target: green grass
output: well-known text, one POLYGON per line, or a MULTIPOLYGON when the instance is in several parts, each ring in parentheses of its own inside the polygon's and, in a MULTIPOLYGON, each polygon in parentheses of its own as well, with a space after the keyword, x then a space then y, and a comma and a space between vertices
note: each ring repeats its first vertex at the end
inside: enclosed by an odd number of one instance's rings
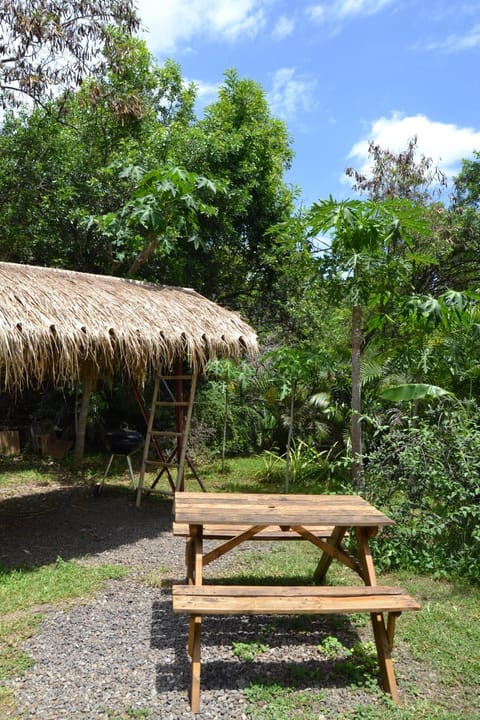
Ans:
MULTIPOLYGON (((423 609, 417 613, 403 613, 397 623, 395 647, 401 644, 421 672, 419 678, 408 679, 403 686, 399 676, 400 691, 406 699, 407 707, 396 708, 377 690, 371 663, 373 657, 365 643, 348 649, 347 657, 341 641, 335 641, 335 631, 345 629, 345 622, 370 634, 368 614, 329 618, 332 630, 326 646, 319 648, 319 656, 323 653, 334 659, 337 650, 336 666, 347 687, 361 687, 371 693, 373 704, 347 710, 342 714, 333 715, 321 710, 328 720, 452 720, 460 717, 464 720, 480 720, 478 701, 480 697, 480 588, 461 582, 440 580, 405 572, 400 574, 385 574, 378 580, 383 584, 401 586, 420 601, 423 609)), ((283 583, 310 583, 319 553, 311 544, 286 542, 273 547, 267 554, 261 548, 232 555, 231 566, 222 572, 222 582, 249 583, 255 582, 274 583, 281 577, 283 583)), ((250 719, 276 717, 275 712, 281 713, 281 693, 271 686, 269 679, 265 677, 265 686, 260 680, 256 683, 255 692, 250 693, 250 719), (266 696, 256 705, 252 698, 260 696, 262 687, 266 696)), ((319 699, 311 695, 311 709, 306 708, 309 702, 304 693, 288 692, 288 705, 291 719, 315 717, 319 699)), ((332 583, 346 584, 352 583, 352 575, 347 569, 332 565, 328 578, 332 583)), ((304 618, 273 618, 268 623, 273 629, 277 622, 284 628, 297 626, 299 633, 304 626, 304 618)))
POLYGON ((59 558, 56 563, 38 568, 26 569, 12 569, 0 568, 0 614, 4 615, 19 610, 23 611, 36 605, 54 602, 92 593, 100 588, 106 579, 123 577, 124 571, 120 568, 111 566, 87 567, 75 562, 66 562, 59 558))
POLYGON ((120 712, 103 708, 99 708, 102 712, 106 713, 108 720, 138 720, 142 719, 145 720, 150 717, 151 711, 147 708, 135 708, 129 707, 120 712))
POLYGON ((21 644, 35 633, 42 618, 41 609, 42 604, 69 600, 89 595, 100 589, 107 579, 123 577, 124 573, 123 569, 111 566, 87 567, 75 562, 67 562, 60 559, 52 565, 29 569, 0 569, 0 717, 14 718, 14 704, 11 691, 1 684, 5 679, 23 674, 31 665, 32 661, 28 654, 21 649, 21 644))
POLYGON ((13 459, 0 456, 0 490, 15 490, 19 484, 30 487, 33 489, 37 487, 46 487, 52 484, 56 476, 52 471, 52 467, 38 461, 34 464, 19 458, 13 459))
POLYGON ((233 655, 244 661, 251 662, 259 655, 267 651, 269 647, 268 645, 255 641, 241 642, 233 642, 233 655))
MULTIPOLYGON (((264 473, 264 461, 261 455, 248 457, 239 457, 227 459, 224 472, 221 471, 221 459, 215 459, 202 464, 200 475, 203 482, 209 491, 226 492, 246 492, 279 491, 261 479, 264 473)), ((197 490, 199 486, 189 470, 185 474, 187 489, 193 491, 197 490)))
POLYGON ((324 696, 323 691, 303 690, 297 690, 268 682, 262 683, 253 683, 245 692, 248 702, 248 717, 254 720, 318 720, 324 696))

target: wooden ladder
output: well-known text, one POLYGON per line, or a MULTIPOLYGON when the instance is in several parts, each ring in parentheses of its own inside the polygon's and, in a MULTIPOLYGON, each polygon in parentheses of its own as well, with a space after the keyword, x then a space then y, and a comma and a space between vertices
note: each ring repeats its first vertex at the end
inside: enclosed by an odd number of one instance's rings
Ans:
MULTIPOLYGON (((141 466, 136 498, 136 506, 140 506, 147 468, 153 468, 157 470, 157 474, 148 492, 152 492, 160 479, 165 473, 170 486, 170 491, 160 491, 164 494, 173 494, 184 489, 184 470, 187 457, 187 444, 190 430, 197 380, 196 373, 188 374, 179 373, 170 375, 166 374, 157 375, 154 385, 141 466), (158 429, 156 416, 158 408, 170 408, 175 414, 175 430, 158 429), (152 442, 158 447, 158 441, 163 438, 173 440, 173 450, 157 453, 158 457, 154 459, 149 459, 149 453, 152 442), (176 481, 172 479, 170 468, 176 468, 177 472, 176 481), (184 395, 185 382, 189 383, 189 391, 184 395)), ((196 478, 204 491, 205 490, 199 476, 195 473, 196 478)))

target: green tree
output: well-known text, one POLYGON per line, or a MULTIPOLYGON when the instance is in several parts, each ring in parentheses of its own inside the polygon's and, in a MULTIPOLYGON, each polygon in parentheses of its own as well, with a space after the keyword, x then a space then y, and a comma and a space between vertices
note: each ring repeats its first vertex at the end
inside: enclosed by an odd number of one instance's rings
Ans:
POLYGON ((366 343, 364 309, 377 321, 377 329, 383 322, 383 318, 398 299, 398 293, 411 292, 411 268, 414 257, 409 235, 426 231, 421 212, 410 203, 394 203, 353 200, 338 202, 331 199, 313 204, 308 219, 312 233, 333 234, 329 247, 323 258, 324 271, 334 277, 343 293, 347 292, 351 308, 351 417, 352 481, 357 488, 363 489, 362 434, 361 357, 366 343))
POLYGON ((137 182, 135 177, 119 179, 119 167, 140 166, 150 168, 167 165, 169 131, 172 127, 187 126, 192 118, 194 95, 192 87, 183 88, 179 67, 170 61, 159 69, 142 41, 117 35, 115 43, 109 47, 109 72, 90 78, 59 107, 53 102, 46 108, 32 109, 17 116, 7 115, 0 133, 0 252, 4 260, 63 266, 72 269, 105 273, 119 272, 119 250, 117 240, 88 222, 88 218, 118 211, 132 198, 137 182))
POLYGON ((472 206, 480 210, 480 151, 477 150, 473 152, 473 159, 463 159, 461 171, 455 179, 455 202, 457 206, 472 206))
POLYGON ((55 93, 78 85, 85 76, 104 67, 105 61, 103 54, 108 48, 112 29, 120 28, 123 33, 133 33, 139 26, 139 20, 132 2, 128 0, 78 0, 66 3, 53 0, 0 0, 0 101, 4 106, 18 104, 22 95, 36 102, 43 102, 55 93))
POLYGON ((480 195, 480 165, 477 152, 472 159, 463 161, 461 172, 454 182, 454 191, 449 204, 445 205, 448 186, 446 175, 434 164, 432 159, 418 154, 417 137, 412 137, 403 152, 395 153, 372 142, 369 147, 369 160, 372 168, 369 176, 347 167, 346 174, 354 180, 353 189, 372 200, 407 199, 425 208, 430 226, 428 237, 412 236, 417 252, 430 257, 430 261, 412 267, 412 281, 416 292, 436 296, 449 289, 462 290, 474 290, 480 279, 480 266, 478 248, 480 233, 480 220, 478 202, 480 195))
POLYGON ((194 123, 189 131, 176 136, 173 156, 190 170, 205 176, 223 180, 227 189, 226 193, 217 195, 214 203, 218 210, 215 216, 201 219, 199 233, 202 243, 198 253, 178 256, 178 284, 191 284, 198 290, 231 307, 244 310, 252 320, 268 312, 268 301, 277 278, 282 272, 273 237, 266 232, 272 225, 288 218, 293 208, 293 192, 284 181, 284 174, 292 159, 290 140, 285 124, 272 116, 264 91, 259 85, 251 80, 239 78, 235 70, 226 71, 224 84, 220 87, 218 100, 206 108, 203 118, 194 123))
POLYGON ((136 183, 131 195, 118 212, 111 212, 93 219, 99 229, 109 237, 115 250, 117 265, 129 267, 125 274, 129 277, 135 276, 156 252, 164 258, 170 254, 181 237, 193 243, 195 248, 199 247, 198 229, 200 216, 211 216, 216 214, 217 209, 202 198, 202 193, 213 195, 218 189, 217 185, 208 179, 178 167, 165 166, 156 168, 147 172, 139 167, 124 168, 119 177, 134 179, 136 183))

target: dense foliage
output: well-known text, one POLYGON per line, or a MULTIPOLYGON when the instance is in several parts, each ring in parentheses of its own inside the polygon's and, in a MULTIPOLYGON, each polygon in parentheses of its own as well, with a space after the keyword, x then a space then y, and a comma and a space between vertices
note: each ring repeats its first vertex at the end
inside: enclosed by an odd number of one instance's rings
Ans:
MULTIPOLYGON (((397 529, 379 538, 386 563, 442 573, 456 572, 478 579, 479 508, 478 409, 480 402, 480 152, 464 161, 449 200, 445 200, 445 178, 428 158, 418 157, 415 137, 401 154, 371 144, 372 175, 368 177, 349 167, 357 197, 347 200, 321 199, 306 211, 294 211, 297 190, 286 184, 285 173, 292 160, 292 141, 285 123, 272 115, 264 89, 228 69, 216 100, 197 118, 195 86, 185 83, 180 67, 170 59, 159 67, 142 42, 129 35, 137 20, 129 3, 82 3, 88 12, 84 25, 75 17, 67 33, 63 14, 38 15, 38 7, 50 10, 57 2, 2 3, 0 20, 10 28, 0 52, 7 54, 12 43, 17 53, 1 64, 0 84, 7 110, 0 128, 0 259, 139 278, 189 287, 243 314, 259 331, 263 353, 255 363, 238 367, 217 363, 200 387, 193 431, 194 448, 224 455, 266 451, 266 473, 286 479, 284 487, 348 488, 366 493, 398 519, 397 529), (20 91, 38 102, 12 110, 20 91), (40 65, 66 49, 66 65, 40 65), (18 59, 21 48, 30 51, 30 67, 18 59), (49 66, 58 74, 48 78, 49 66), (54 96, 46 90, 56 84, 54 96)), ((96 423, 124 412, 127 387, 113 394, 99 388, 96 423)))
POLYGON ((286 298, 292 285, 285 267, 291 254, 279 251, 268 228, 290 216, 294 195, 282 177, 293 156, 285 124, 272 116, 262 87, 227 70, 218 100, 205 109, 202 119, 194 117, 195 87, 184 83, 179 66, 170 61, 159 67, 142 42, 113 32, 106 52, 107 70, 93 75, 76 91, 35 109, 7 115, 0 132, 0 252, 3 260, 51 265, 92 272, 135 276, 168 284, 194 287, 197 291, 257 319, 289 314, 274 293, 283 285, 282 298, 286 298))
POLYGON ((386 568, 413 567, 420 572, 433 572, 441 578, 457 573, 478 581, 480 577, 480 434, 478 408, 472 408, 467 412, 453 408, 451 403, 442 404, 442 413, 430 412, 417 423, 409 423, 395 428, 385 434, 367 458, 367 478, 368 496, 377 506, 384 507, 397 524, 394 528, 385 528, 378 541, 378 559, 386 568))

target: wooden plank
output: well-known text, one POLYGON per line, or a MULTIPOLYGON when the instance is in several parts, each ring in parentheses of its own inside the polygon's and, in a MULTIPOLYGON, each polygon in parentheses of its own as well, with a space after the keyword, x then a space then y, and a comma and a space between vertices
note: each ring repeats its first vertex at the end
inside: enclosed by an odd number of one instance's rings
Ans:
MULTIPOLYGON (((215 524, 211 525, 207 524, 203 526, 203 535, 204 539, 226 539, 235 537, 248 530, 250 526, 245 525, 215 524)), ((305 538, 287 526, 271 525, 266 527, 261 532, 257 532, 251 539, 256 540, 300 540, 305 538)), ((334 526, 316 525, 305 528, 316 537, 327 538, 331 536, 334 530, 334 526)), ((189 533, 189 525, 186 523, 173 522, 173 535, 178 536, 187 537, 189 533)))
POLYGON ((261 596, 276 596, 281 593, 283 597, 294 597, 313 596, 338 598, 345 597, 368 597, 378 595, 406 595, 402 588, 394 586, 366 586, 362 585, 348 586, 342 586, 290 585, 286 586, 274 585, 265 586, 259 585, 222 585, 212 584, 200 586, 190 586, 182 584, 176 584, 172 586, 174 595, 184 594, 194 596, 225 596, 225 595, 250 597, 261 596))
MULTIPOLYGON (((332 555, 326 552, 324 552, 320 560, 314 573, 315 582, 320 584, 323 583, 324 579, 333 559, 334 559, 332 555)), ((340 548, 344 536, 347 528, 341 527, 336 527, 328 544, 335 548, 340 548)))
POLYGON ((276 587, 210 586, 173 586, 172 592, 174 612, 206 615, 237 614, 247 615, 262 614, 344 614, 360 612, 379 613, 421 609, 414 599, 395 588, 375 588, 375 592, 361 592, 365 589, 349 588, 338 593, 338 588, 276 587))
POLYGON ((204 555, 203 560, 203 564, 206 565, 218 558, 238 545, 254 537, 259 532, 260 532, 266 528, 262 525, 261 525, 251 527, 239 535, 222 544, 204 555))
POLYGON ((262 524, 291 526, 295 525, 310 526, 316 525, 355 526, 366 526, 370 527, 394 524, 392 520, 358 496, 334 495, 283 495, 279 494, 209 493, 205 494, 186 492, 177 495, 175 505, 175 521, 182 523, 226 524, 227 519, 229 524, 242 524, 249 525, 262 524))
POLYGON ((213 505, 217 507, 221 505, 229 508, 264 505, 273 505, 277 507, 286 506, 309 507, 313 505, 329 508, 336 507, 354 509, 360 512, 374 512, 379 515, 384 516, 364 499, 356 495, 317 495, 249 493, 209 493, 205 496, 196 492, 186 492, 179 497, 179 502, 188 506, 189 504, 207 506, 213 505))
MULTIPOLYGON (((11 455, 19 455, 21 451, 20 442, 20 435, 18 430, 6 429, 0 431, 0 454, 11 455)), ((42 455, 47 454, 42 446, 42 441, 41 443, 42 455)), ((35 437, 41 438, 44 436, 39 435, 35 437)), ((46 436, 50 438, 50 435, 46 436)))
POLYGON ((344 549, 340 547, 340 543, 334 545, 326 541, 311 535, 308 530, 300 526, 295 526, 295 530, 306 539, 308 540, 321 549, 322 549, 325 554, 329 555, 332 559, 336 559, 343 564, 356 572, 362 577, 362 572, 360 567, 354 557, 347 553, 344 549))

